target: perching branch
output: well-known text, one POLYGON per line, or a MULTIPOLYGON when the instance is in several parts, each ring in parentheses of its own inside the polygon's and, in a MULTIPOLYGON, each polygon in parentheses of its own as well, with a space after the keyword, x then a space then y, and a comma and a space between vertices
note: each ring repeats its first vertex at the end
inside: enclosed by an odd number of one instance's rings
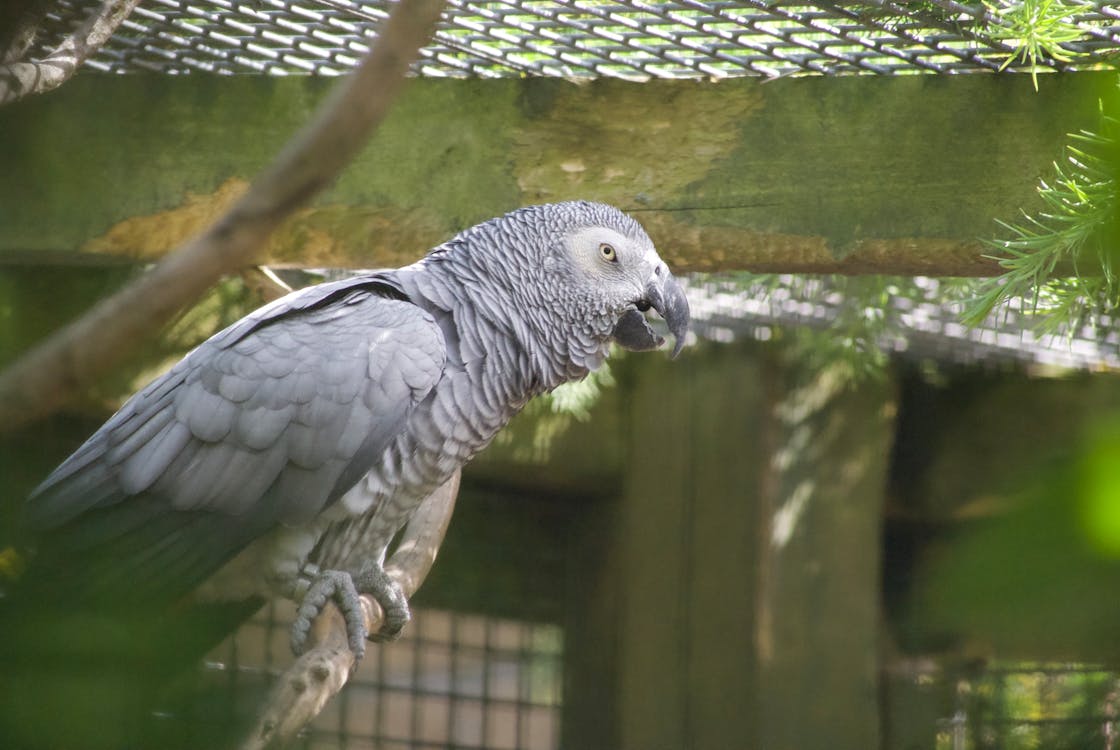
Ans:
POLYGON ((241 279, 248 289, 255 294, 255 297, 267 303, 280 298, 293 290, 267 266, 259 265, 242 268, 240 272, 241 279))
POLYGON ((93 12, 74 32, 63 39, 61 43, 40 61, 10 60, 16 52, 25 52, 33 38, 33 29, 23 29, 15 40, 14 49, 6 55, 10 61, 0 67, 0 106, 17 100, 27 95, 45 92, 57 87, 69 79, 88 58, 108 41, 124 19, 133 11, 139 0, 103 0, 100 9, 93 12))
MULTIPOLYGON (((258 750, 287 743, 322 710, 326 703, 344 687, 355 665, 354 655, 349 648, 344 618, 333 604, 328 604, 321 615, 313 622, 308 641, 310 648, 281 676, 254 730, 242 746, 242 750, 258 750)), ((399 545, 387 562, 386 573, 400 586, 407 597, 411 598, 423 581, 433 564, 449 523, 459 486, 460 472, 454 475, 422 503, 406 527, 399 545)), ((368 596, 361 596, 362 608, 368 632, 377 632, 384 614, 378 604, 368 596)))
POLYGON ((401 0, 385 23, 366 60, 323 102, 312 122, 297 135, 235 205, 203 233, 186 242, 138 280, 92 308, 78 320, 63 328, 0 374, 0 430, 11 430, 53 412, 118 362, 140 342, 152 338, 176 312, 194 300, 224 274, 248 265, 271 233, 287 215, 334 179, 358 152, 404 86, 407 69, 431 35, 444 4, 438 0, 401 0))
POLYGON ((20 60, 34 43, 44 19, 58 0, 11 0, 5 5, 0 5, 0 65, 6 65, 20 60))

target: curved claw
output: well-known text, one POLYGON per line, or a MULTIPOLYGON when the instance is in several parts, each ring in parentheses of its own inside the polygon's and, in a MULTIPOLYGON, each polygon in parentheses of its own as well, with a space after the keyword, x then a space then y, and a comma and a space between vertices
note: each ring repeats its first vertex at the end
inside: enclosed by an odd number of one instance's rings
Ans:
POLYGON ((399 585, 390 578, 379 564, 367 561, 355 581, 359 590, 374 597, 383 610, 384 618, 380 629, 375 633, 369 633, 366 637, 376 642, 392 641, 399 637, 404 627, 411 618, 410 608, 406 597, 399 585))

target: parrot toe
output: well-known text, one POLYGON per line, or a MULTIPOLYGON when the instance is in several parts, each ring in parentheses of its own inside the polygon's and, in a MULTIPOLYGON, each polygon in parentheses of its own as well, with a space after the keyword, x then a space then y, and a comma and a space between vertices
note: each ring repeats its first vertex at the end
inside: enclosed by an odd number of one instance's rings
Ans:
POLYGON ((411 618, 407 599, 400 587, 385 572, 379 564, 371 562, 365 565, 355 581, 358 590, 374 597, 382 608, 384 616, 381 628, 375 633, 368 633, 368 639, 378 642, 392 641, 399 637, 404 627, 411 618))
POLYGON ((346 623, 349 647, 358 661, 364 656, 367 634, 358 592, 353 578, 347 571, 325 570, 318 574, 304 596, 291 629, 291 648, 297 656, 302 654, 306 649, 312 622, 319 616, 328 601, 335 601, 346 623))

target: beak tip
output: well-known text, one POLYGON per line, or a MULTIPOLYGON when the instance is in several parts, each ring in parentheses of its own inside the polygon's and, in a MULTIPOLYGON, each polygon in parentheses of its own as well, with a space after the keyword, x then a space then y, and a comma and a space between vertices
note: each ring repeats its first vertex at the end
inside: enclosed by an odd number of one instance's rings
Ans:
POLYGON ((683 349, 685 342, 684 336, 675 337, 673 349, 670 355, 670 359, 676 360, 683 349))
POLYGON ((679 282, 670 275, 665 275, 659 281, 650 285, 648 298, 652 307, 661 315, 674 339, 674 344, 670 357, 676 360, 684 346, 690 322, 690 310, 686 295, 679 282))

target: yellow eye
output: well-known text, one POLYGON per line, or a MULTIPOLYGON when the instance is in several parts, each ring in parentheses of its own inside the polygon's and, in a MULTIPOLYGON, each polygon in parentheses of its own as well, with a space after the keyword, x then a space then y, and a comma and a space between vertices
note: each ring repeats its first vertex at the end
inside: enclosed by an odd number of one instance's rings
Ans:
POLYGON ((615 248, 611 245, 607 243, 601 243, 599 246, 599 250, 602 258, 607 261, 614 263, 618 260, 615 248))

